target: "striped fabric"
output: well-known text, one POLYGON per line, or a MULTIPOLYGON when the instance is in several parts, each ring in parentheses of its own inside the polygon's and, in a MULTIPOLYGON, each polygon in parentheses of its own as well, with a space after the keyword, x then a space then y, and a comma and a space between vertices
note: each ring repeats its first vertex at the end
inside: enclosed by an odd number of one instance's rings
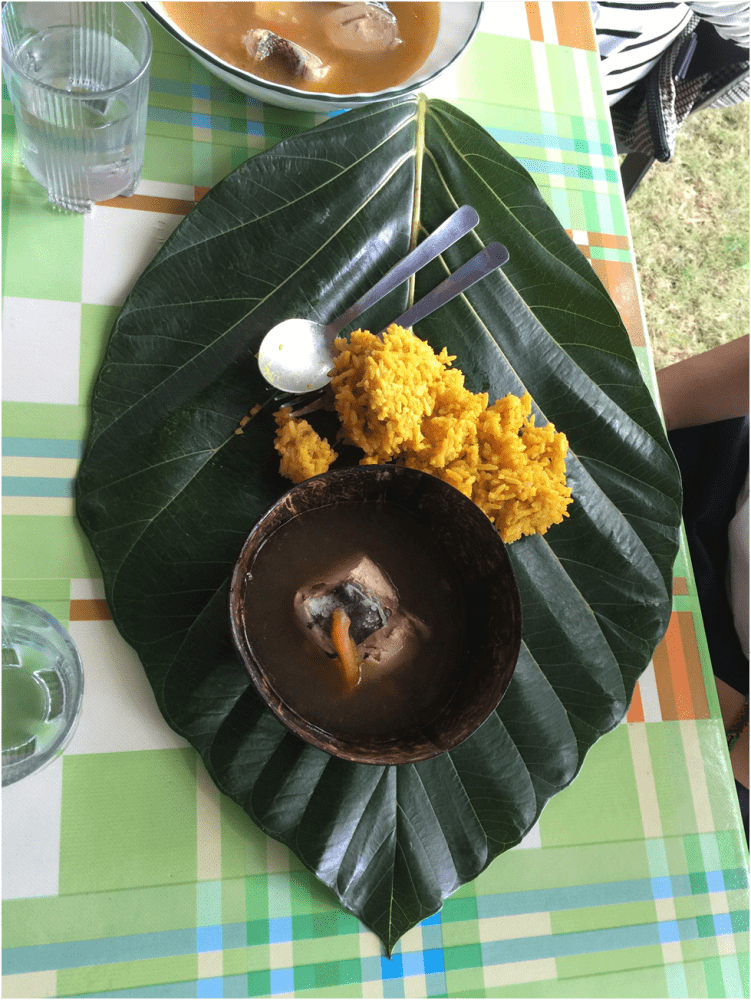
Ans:
POLYGON ((647 0, 632 0, 626 3, 619 0, 592 0, 591 5, 596 37, 602 61, 602 67, 608 104, 612 105, 629 93, 637 81, 645 77, 686 26, 693 14, 705 19, 715 26, 721 36, 747 48, 749 41, 749 2, 729 2, 725 0, 676 2, 669 0, 654 2, 647 0))

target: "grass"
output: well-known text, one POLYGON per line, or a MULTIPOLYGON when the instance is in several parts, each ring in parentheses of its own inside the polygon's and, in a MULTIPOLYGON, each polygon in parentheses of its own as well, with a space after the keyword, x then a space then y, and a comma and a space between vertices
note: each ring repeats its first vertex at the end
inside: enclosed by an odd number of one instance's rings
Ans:
POLYGON ((749 333, 749 107, 748 102, 725 109, 708 109, 689 118, 678 133, 674 158, 667 164, 655 163, 627 205, 646 320, 657 369, 749 333))

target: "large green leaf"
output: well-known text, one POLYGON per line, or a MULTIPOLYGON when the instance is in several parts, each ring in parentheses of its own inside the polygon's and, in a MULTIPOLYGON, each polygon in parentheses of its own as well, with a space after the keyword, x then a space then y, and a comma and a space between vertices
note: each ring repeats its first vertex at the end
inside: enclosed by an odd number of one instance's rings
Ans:
POLYGON ((668 624, 672 565, 678 541, 680 490, 675 464, 619 315, 590 266, 566 235, 523 168, 470 119, 443 102, 410 98, 339 116, 248 161, 209 193, 187 217, 141 277, 118 318, 95 389, 91 431, 77 486, 78 515, 100 561, 113 620, 140 656, 166 721, 198 748, 213 778, 269 835, 285 843, 391 949, 399 937, 525 834, 549 798, 573 780, 590 745, 622 719, 636 682, 668 624), (387 768, 344 763, 289 734, 258 699, 231 645, 227 608, 228 575, 246 535, 260 515, 290 485, 278 476, 272 415, 280 399, 259 376, 254 354, 263 332, 286 316, 336 317, 414 244, 464 202, 478 208, 480 226, 418 276, 415 290, 400 289, 372 309, 364 324, 377 330, 484 244, 498 239, 510 249, 510 263, 418 326, 417 334, 456 355, 469 387, 493 397, 530 390, 538 421, 551 420, 570 437, 568 475, 575 499, 570 518, 542 536, 524 538, 510 546, 524 611, 523 647, 514 679, 497 712, 456 751, 417 765, 387 768), (241 435, 233 434, 240 418, 256 402, 263 406, 241 435))

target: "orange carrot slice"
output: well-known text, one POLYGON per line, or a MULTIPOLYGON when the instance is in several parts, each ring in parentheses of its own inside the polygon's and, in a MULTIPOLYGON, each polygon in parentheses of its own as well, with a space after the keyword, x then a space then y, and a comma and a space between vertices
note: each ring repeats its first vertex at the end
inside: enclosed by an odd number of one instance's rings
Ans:
POLYGON ((332 643, 337 654, 345 683, 348 689, 354 689, 360 681, 360 671, 362 660, 357 650, 356 645, 350 634, 350 620, 343 608, 337 607, 334 611, 332 616, 331 637, 332 643))

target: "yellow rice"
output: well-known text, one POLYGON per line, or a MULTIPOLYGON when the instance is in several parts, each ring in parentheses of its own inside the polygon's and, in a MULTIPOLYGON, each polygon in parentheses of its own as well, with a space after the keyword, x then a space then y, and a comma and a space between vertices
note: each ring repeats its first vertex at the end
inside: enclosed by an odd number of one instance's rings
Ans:
MULTIPOLYGON (((573 500, 565 479, 566 436, 551 425, 536 427, 528 392, 519 397, 510 394, 489 406, 487 393, 473 393, 465 388, 462 371, 450 367, 454 359, 444 348, 439 354, 409 331, 392 324, 381 338, 361 329, 335 342, 336 353, 331 384, 341 425, 340 439, 363 450, 362 464, 380 464, 393 461, 440 477, 472 499, 494 523, 507 544, 527 534, 542 533, 569 514, 566 508, 573 500)), ((325 471, 337 456, 326 441, 321 439, 307 421, 294 419, 286 406, 276 414, 278 428, 275 446, 282 456, 281 473, 296 482, 325 471)))
POLYGON ((290 407, 282 407, 275 415, 277 429, 275 447, 281 456, 280 473, 294 483, 298 483, 326 471, 338 457, 326 440, 321 438, 306 420, 293 418, 290 407))

